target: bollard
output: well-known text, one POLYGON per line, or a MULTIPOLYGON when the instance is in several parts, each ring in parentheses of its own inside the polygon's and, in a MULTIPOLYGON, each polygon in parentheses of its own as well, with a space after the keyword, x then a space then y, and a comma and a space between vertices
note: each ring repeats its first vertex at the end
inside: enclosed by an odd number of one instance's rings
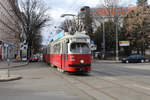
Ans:
POLYGON ((10 59, 7 59, 8 69, 8 77, 10 77, 10 68, 9 70, 10 66, 10 59))

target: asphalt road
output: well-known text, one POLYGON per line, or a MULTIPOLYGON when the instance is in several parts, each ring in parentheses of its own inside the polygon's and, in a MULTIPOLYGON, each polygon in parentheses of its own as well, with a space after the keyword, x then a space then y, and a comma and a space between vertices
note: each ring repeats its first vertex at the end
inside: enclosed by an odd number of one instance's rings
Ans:
POLYGON ((32 63, 25 67, 16 68, 11 70, 11 74, 17 74, 22 75, 23 79, 15 81, 5 82, 1 82, 0 85, 0 100, 150 100, 150 63, 136 64, 132 64, 110 63, 93 63, 93 67, 91 72, 87 75, 71 75, 67 73, 63 73, 59 72, 54 68, 51 68, 47 65, 43 63, 32 63))

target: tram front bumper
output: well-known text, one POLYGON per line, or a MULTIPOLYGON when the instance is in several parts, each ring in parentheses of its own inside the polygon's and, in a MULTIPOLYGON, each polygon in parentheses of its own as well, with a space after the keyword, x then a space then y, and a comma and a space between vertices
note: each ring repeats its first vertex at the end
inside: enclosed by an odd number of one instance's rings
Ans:
POLYGON ((68 71, 86 71, 87 72, 91 70, 91 64, 71 64, 70 66, 69 64, 68 71))

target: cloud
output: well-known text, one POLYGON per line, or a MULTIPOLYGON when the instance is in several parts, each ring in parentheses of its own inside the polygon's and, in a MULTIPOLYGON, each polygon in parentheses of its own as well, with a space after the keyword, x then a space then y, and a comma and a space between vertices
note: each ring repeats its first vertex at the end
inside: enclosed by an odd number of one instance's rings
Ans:
MULTIPOLYGON (((47 5, 51 8, 48 12, 48 13, 52 18, 52 22, 51 20, 52 27, 57 26, 65 19, 63 18, 59 17, 63 14, 77 14, 79 11, 81 7, 86 6, 95 7, 99 5, 102 5, 104 1, 102 0, 44 0, 47 5)), ((120 5, 123 5, 128 6, 130 4, 135 4, 136 0, 120 0, 120 5)), ((51 30, 47 30, 44 36, 46 39, 47 37, 46 33, 47 34, 50 33, 51 30)))
POLYGON ((129 0, 120 0, 120 5, 124 6, 135 5, 136 5, 136 0, 131 0, 133 1, 129 0))
MULTIPOLYGON (((47 3, 51 8, 50 14, 53 19, 54 22, 52 22, 57 24, 62 21, 60 17, 62 14, 70 13, 77 14, 79 11, 81 7, 85 6, 96 7, 98 5, 102 5, 104 1, 102 0, 45 0, 46 3, 47 1, 47 3)), ((135 4, 135 0, 120 0, 119 3, 120 1, 120 5, 124 5, 128 6, 130 4, 135 4)))

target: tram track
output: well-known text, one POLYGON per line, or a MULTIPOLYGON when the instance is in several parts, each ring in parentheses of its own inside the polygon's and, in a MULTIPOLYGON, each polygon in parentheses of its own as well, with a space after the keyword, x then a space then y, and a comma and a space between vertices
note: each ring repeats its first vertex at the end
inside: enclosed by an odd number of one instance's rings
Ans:
MULTIPOLYGON (((67 75, 63 73, 60 72, 54 68, 49 68, 51 69, 51 73, 52 72, 59 77, 60 77, 66 81, 68 84, 69 82, 70 87, 74 89, 75 88, 76 90, 77 87, 76 86, 72 84, 73 83, 66 78, 67 75)), ((77 89, 86 95, 90 98, 92 99, 90 100, 99 100, 93 96, 89 94, 83 90, 79 88, 77 89)))
MULTIPOLYGON (((118 67, 117 70, 115 70, 113 69, 106 72, 107 71, 100 71, 96 69, 97 70, 92 70, 92 72, 98 73, 100 76, 102 74, 106 76, 115 76, 113 77, 117 76, 121 76, 124 75, 124 76, 128 76, 132 75, 131 76, 136 75, 140 75, 144 76, 142 75, 150 76, 150 74, 148 73, 142 72, 138 72, 134 70, 133 69, 128 71, 124 69, 120 69, 120 67, 118 67), (122 73, 117 73, 120 72, 122 73)), ((150 83, 144 82, 139 80, 131 79, 123 77, 121 77, 121 81, 123 79, 137 83, 141 83, 139 84, 144 85, 150 86, 150 83)))
MULTIPOLYGON (((117 81, 110 80, 102 78, 95 76, 94 78, 98 80, 103 80, 103 81, 111 83, 118 86, 123 87, 127 89, 129 89, 137 93, 143 94, 147 96, 150 96, 150 94, 143 92, 137 90, 131 87, 129 87, 125 85, 123 85, 119 83, 117 83, 117 81)), ((137 82, 138 81, 131 80, 132 79, 121 78, 123 79, 119 79, 119 81, 125 80, 137 82)), ((92 72, 99 74, 101 74, 101 72, 93 70, 95 71, 92 72)), ((144 85, 146 84, 142 83, 140 84, 144 85)), ((114 76, 113 74, 112 76, 114 76)), ((109 74, 110 76, 110 73, 109 74)), ((138 83, 139 83, 140 82, 138 82, 138 83)), ((150 87, 149 86, 149 88, 150 88, 150 87)))
POLYGON ((114 100, 120 100, 118 98, 100 89, 96 87, 95 87, 87 82, 86 82, 81 79, 76 77, 77 76, 73 76, 71 77, 78 81, 82 83, 95 90, 98 92, 100 92, 109 97, 113 99, 114 100))
MULTIPOLYGON (((81 85, 81 86, 83 85, 88 88, 90 88, 89 90, 94 90, 97 94, 101 93, 99 94, 103 94, 103 96, 107 96, 109 99, 110 100, 120 100, 116 95, 115 97, 112 93, 106 92, 104 89, 106 88, 104 87, 102 88, 98 88, 91 83, 89 83, 89 80, 93 80, 93 79, 98 81, 99 82, 103 81, 109 83, 113 84, 113 85, 128 89, 128 90, 132 90, 130 91, 140 94, 142 94, 149 97, 150 95, 150 94, 147 93, 139 90, 137 89, 134 88, 136 87, 129 86, 125 84, 120 83, 114 80, 111 80, 100 77, 97 77, 96 74, 101 75, 103 74, 109 77, 112 77, 117 76, 115 74, 110 72, 111 73, 96 71, 98 70, 93 70, 92 72, 94 73, 94 77, 90 76, 84 76, 86 77, 82 76, 83 77, 78 76, 63 74, 57 71, 58 70, 53 70, 54 73, 69 83, 71 87, 77 88, 78 89, 93 100, 101 100, 100 98, 95 96, 96 95, 91 94, 92 91, 91 92, 86 90, 85 88, 82 88, 77 85, 81 85)), ((125 81, 136 82, 138 82, 131 79, 122 78, 120 79, 119 77, 120 82, 121 80, 125 81)), ((145 84, 146 83, 141 83, 143 82, 139 83, 144 86, 145 84)), ((106 87, 107 89, 108 88, 110 87, 106 87)))
MULTIPOLYGON (((121 80, 127 80, 132 82, 139 83, 139 84, 149 86, 150 89, 150 84, 145 82, 136 80, 123 77, 119 78, 121 80)), ((105 72, 94 70, 92 71, 94 72, 100 74, 98 75, 103 74, 107 76, 114 76, 112 77, 117 76, 116 73, 118 72, 111 72, 113 71, 105 72)), ((127 71, 121 70, 116 70, 119 71, 122 73, 123 73, 127 74, 127 71)))
POLYGON ((91 100, 102 100, 100 99, 101 97, 91 94, 92 91, 86 91, 85 87, 84 89, 78 86, 78 84, 82 85, 86 85, 84 86, 91 89, 88 90, 92 90, 96 92, 96 94, 100 94, 104 96, 110 100, 120 100, 114 96, 110 94, 105 92, 106 91, 100 90, 100 89, 95 87, 87 82, 86 82, 81 79, 77 77, 79 76, 74 75, 76 76, 70 76, 66 74, 63 74, 59 72, 56 70, 52 70, 54 73, 55 74, 63 79, 69 83, 70 83, 71 86, 77 88, 89 97, 93 99, 91 100))

